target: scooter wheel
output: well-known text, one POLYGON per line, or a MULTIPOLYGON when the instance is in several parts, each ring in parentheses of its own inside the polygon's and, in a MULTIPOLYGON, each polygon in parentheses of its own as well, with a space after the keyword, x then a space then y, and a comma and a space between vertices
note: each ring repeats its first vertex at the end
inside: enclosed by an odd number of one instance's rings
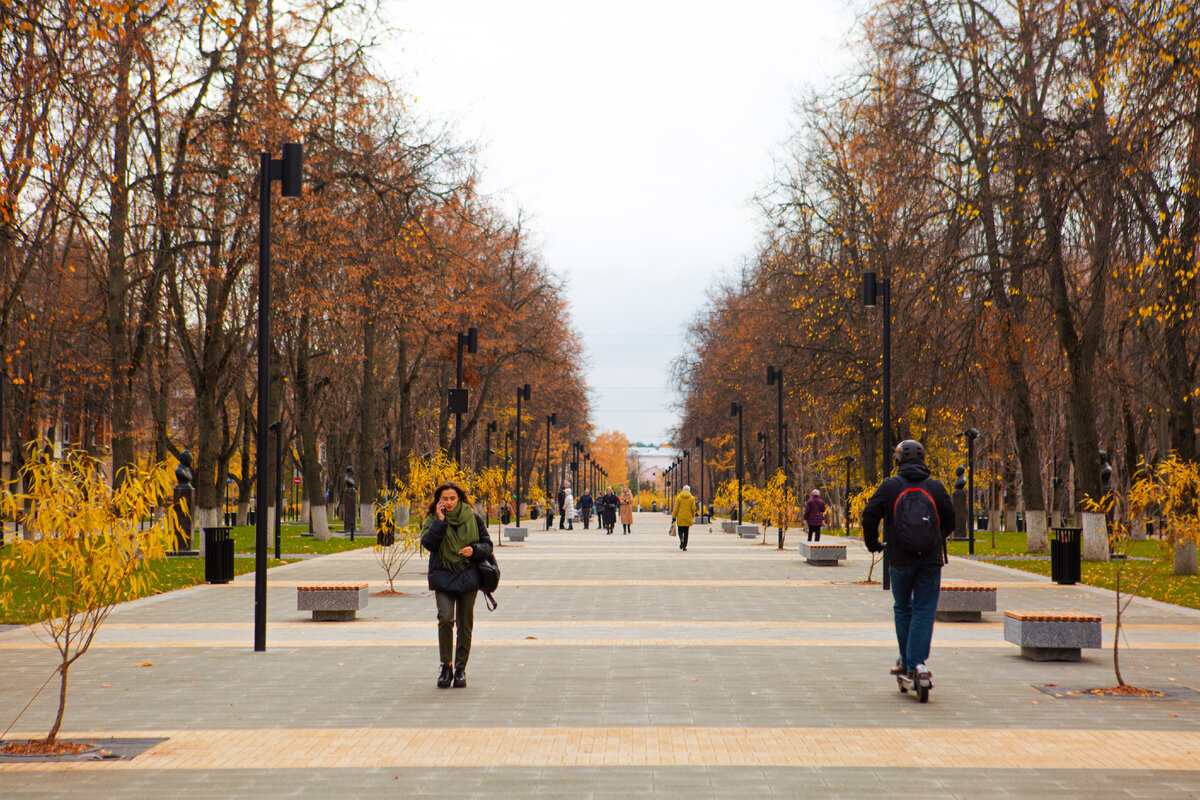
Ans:
POLYGON ((918 683, 916 687, 917 696, 919 703, 926 703, 929 699, 929 687, 922 686, 918 683))
POLYGON ((900 693, 905 694, 909 691, 908 690, 904 682, 901 678, 897 678, 897 683, 900 693))

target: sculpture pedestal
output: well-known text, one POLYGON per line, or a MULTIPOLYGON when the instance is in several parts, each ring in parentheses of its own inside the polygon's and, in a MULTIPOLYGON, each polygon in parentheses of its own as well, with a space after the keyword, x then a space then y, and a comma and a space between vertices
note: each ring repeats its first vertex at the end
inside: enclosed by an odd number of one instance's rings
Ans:
POLYGON ((174 493, 174 500, 171 512, 175 517, 178 527, 172 552, 178 555, 200 555, 199 551, 193 550, 194 513, 195 507, 195 488, 190 486, 176 486, 174 493))
POLYGON ((968 517, 966 492, 961 490, 955 490, 952 497, 955 515, 955 526, 952 540, 966 540, 968 537, 967 524, 967 515, 968 517))
POLYGON ((344 525, 345 532, 354 532, 356 529, 356 519, 358 500, 356 491, 351 489, 343 492, 342 499, 342 509, 344 525))

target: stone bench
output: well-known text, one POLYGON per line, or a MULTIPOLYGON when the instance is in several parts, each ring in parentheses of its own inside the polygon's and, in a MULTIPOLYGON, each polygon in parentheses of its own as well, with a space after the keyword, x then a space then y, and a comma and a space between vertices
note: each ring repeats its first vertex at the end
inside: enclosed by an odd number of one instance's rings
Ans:
POLYGON ((936 613, 936 619, 950 622, 981 621, 983 611, 997 611, 996 587, 970 581, 950 581, 942 581, 936 613))
POLYGON ((511 541, 523 541, 527 538, 528 532, 528 528, 522 527, 505 527, 504 532, 505 536, 511 541))
POLYGON ((723 532, 728 533, 736 533, 737 524, 735 521, 727 520, 721 522, 721 528, 723 532))
POLYGON ((808 564, 820 566, 837 566, 840 561, 846 560, 846 544, 809 542, 805 541, 799 544, 800 554, 806 558, 808 564))
POLYGON ((736 533, 740 538, 751 539, 758 538, 759 534, 759 528, 757 525, 749 524, 738 524, 736 527, 736 533))
POLYGON ((298 586, 298 610, 312 610, 313 619, 319 621, 344 621, 356 619, 356 611, 368 606, 369 594, 367 583, 323 583, 298 586))
POLYGON ((1101 648, 1101 616, 1074 612, 1051 612, 1005 611, 1004 628, 1005 641, 1021 646, 1021 655, 1033 661, 1081 661, 1081 648, 1101 648))

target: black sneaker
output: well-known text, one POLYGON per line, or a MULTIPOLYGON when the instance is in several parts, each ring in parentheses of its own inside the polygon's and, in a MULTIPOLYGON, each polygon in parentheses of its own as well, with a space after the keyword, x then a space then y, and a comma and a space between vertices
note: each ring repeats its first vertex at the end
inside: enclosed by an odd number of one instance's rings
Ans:
POLYGON ((437 687, 442 689, 450 687, 453 678, 453 674, 451 666, 447 664, 443 664, 437 681, 437 687))
POLYGON ((461 668, 454 670, 453 679, 453 688, 465 688, 467 684, 465 676, 465 670, 461 668))

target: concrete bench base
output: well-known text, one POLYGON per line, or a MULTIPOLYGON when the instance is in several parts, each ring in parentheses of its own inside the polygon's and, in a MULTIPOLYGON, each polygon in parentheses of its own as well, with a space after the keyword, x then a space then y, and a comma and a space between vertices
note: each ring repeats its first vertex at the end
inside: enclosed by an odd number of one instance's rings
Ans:
POLYGON ((298 587, 297 609, 311 611, 315 621, 348 621, 356 618, 356 611, 367 606, 369 601, 368 583, 349 583, 347 584, 312 584, 298 587))
POLYGON ((996 587, 968 581, 942 581, 936 614, 936 619, 951 622, 982 621, 982 611, 996 611, 996 587))
POLYGON ((736 530, 737 533, 740 538, 758 538, 759 534, 759 527, 756 525, 737 525, 736 530))
POLYGON ((520 527, 508 527, 504 529, 505 536, 511 541, 523 541, 527 538, 528 532, 528 528, 520 527))
POLYGON ((846 560, 846 546, 842 544, 830 543, 800 542, 799 546, 800 554, 806 558, 808 564, 819 566, 838 566, 839 562, 846 560))
POLYGON ((1021 646, 1021 656, 1036 661, 1081 661, 1081 648, 1093 649, 1101 647, 1101 618, 1095 615, 1067 612, 1043 612, 1005 611, 1005 641, 1021 646))

